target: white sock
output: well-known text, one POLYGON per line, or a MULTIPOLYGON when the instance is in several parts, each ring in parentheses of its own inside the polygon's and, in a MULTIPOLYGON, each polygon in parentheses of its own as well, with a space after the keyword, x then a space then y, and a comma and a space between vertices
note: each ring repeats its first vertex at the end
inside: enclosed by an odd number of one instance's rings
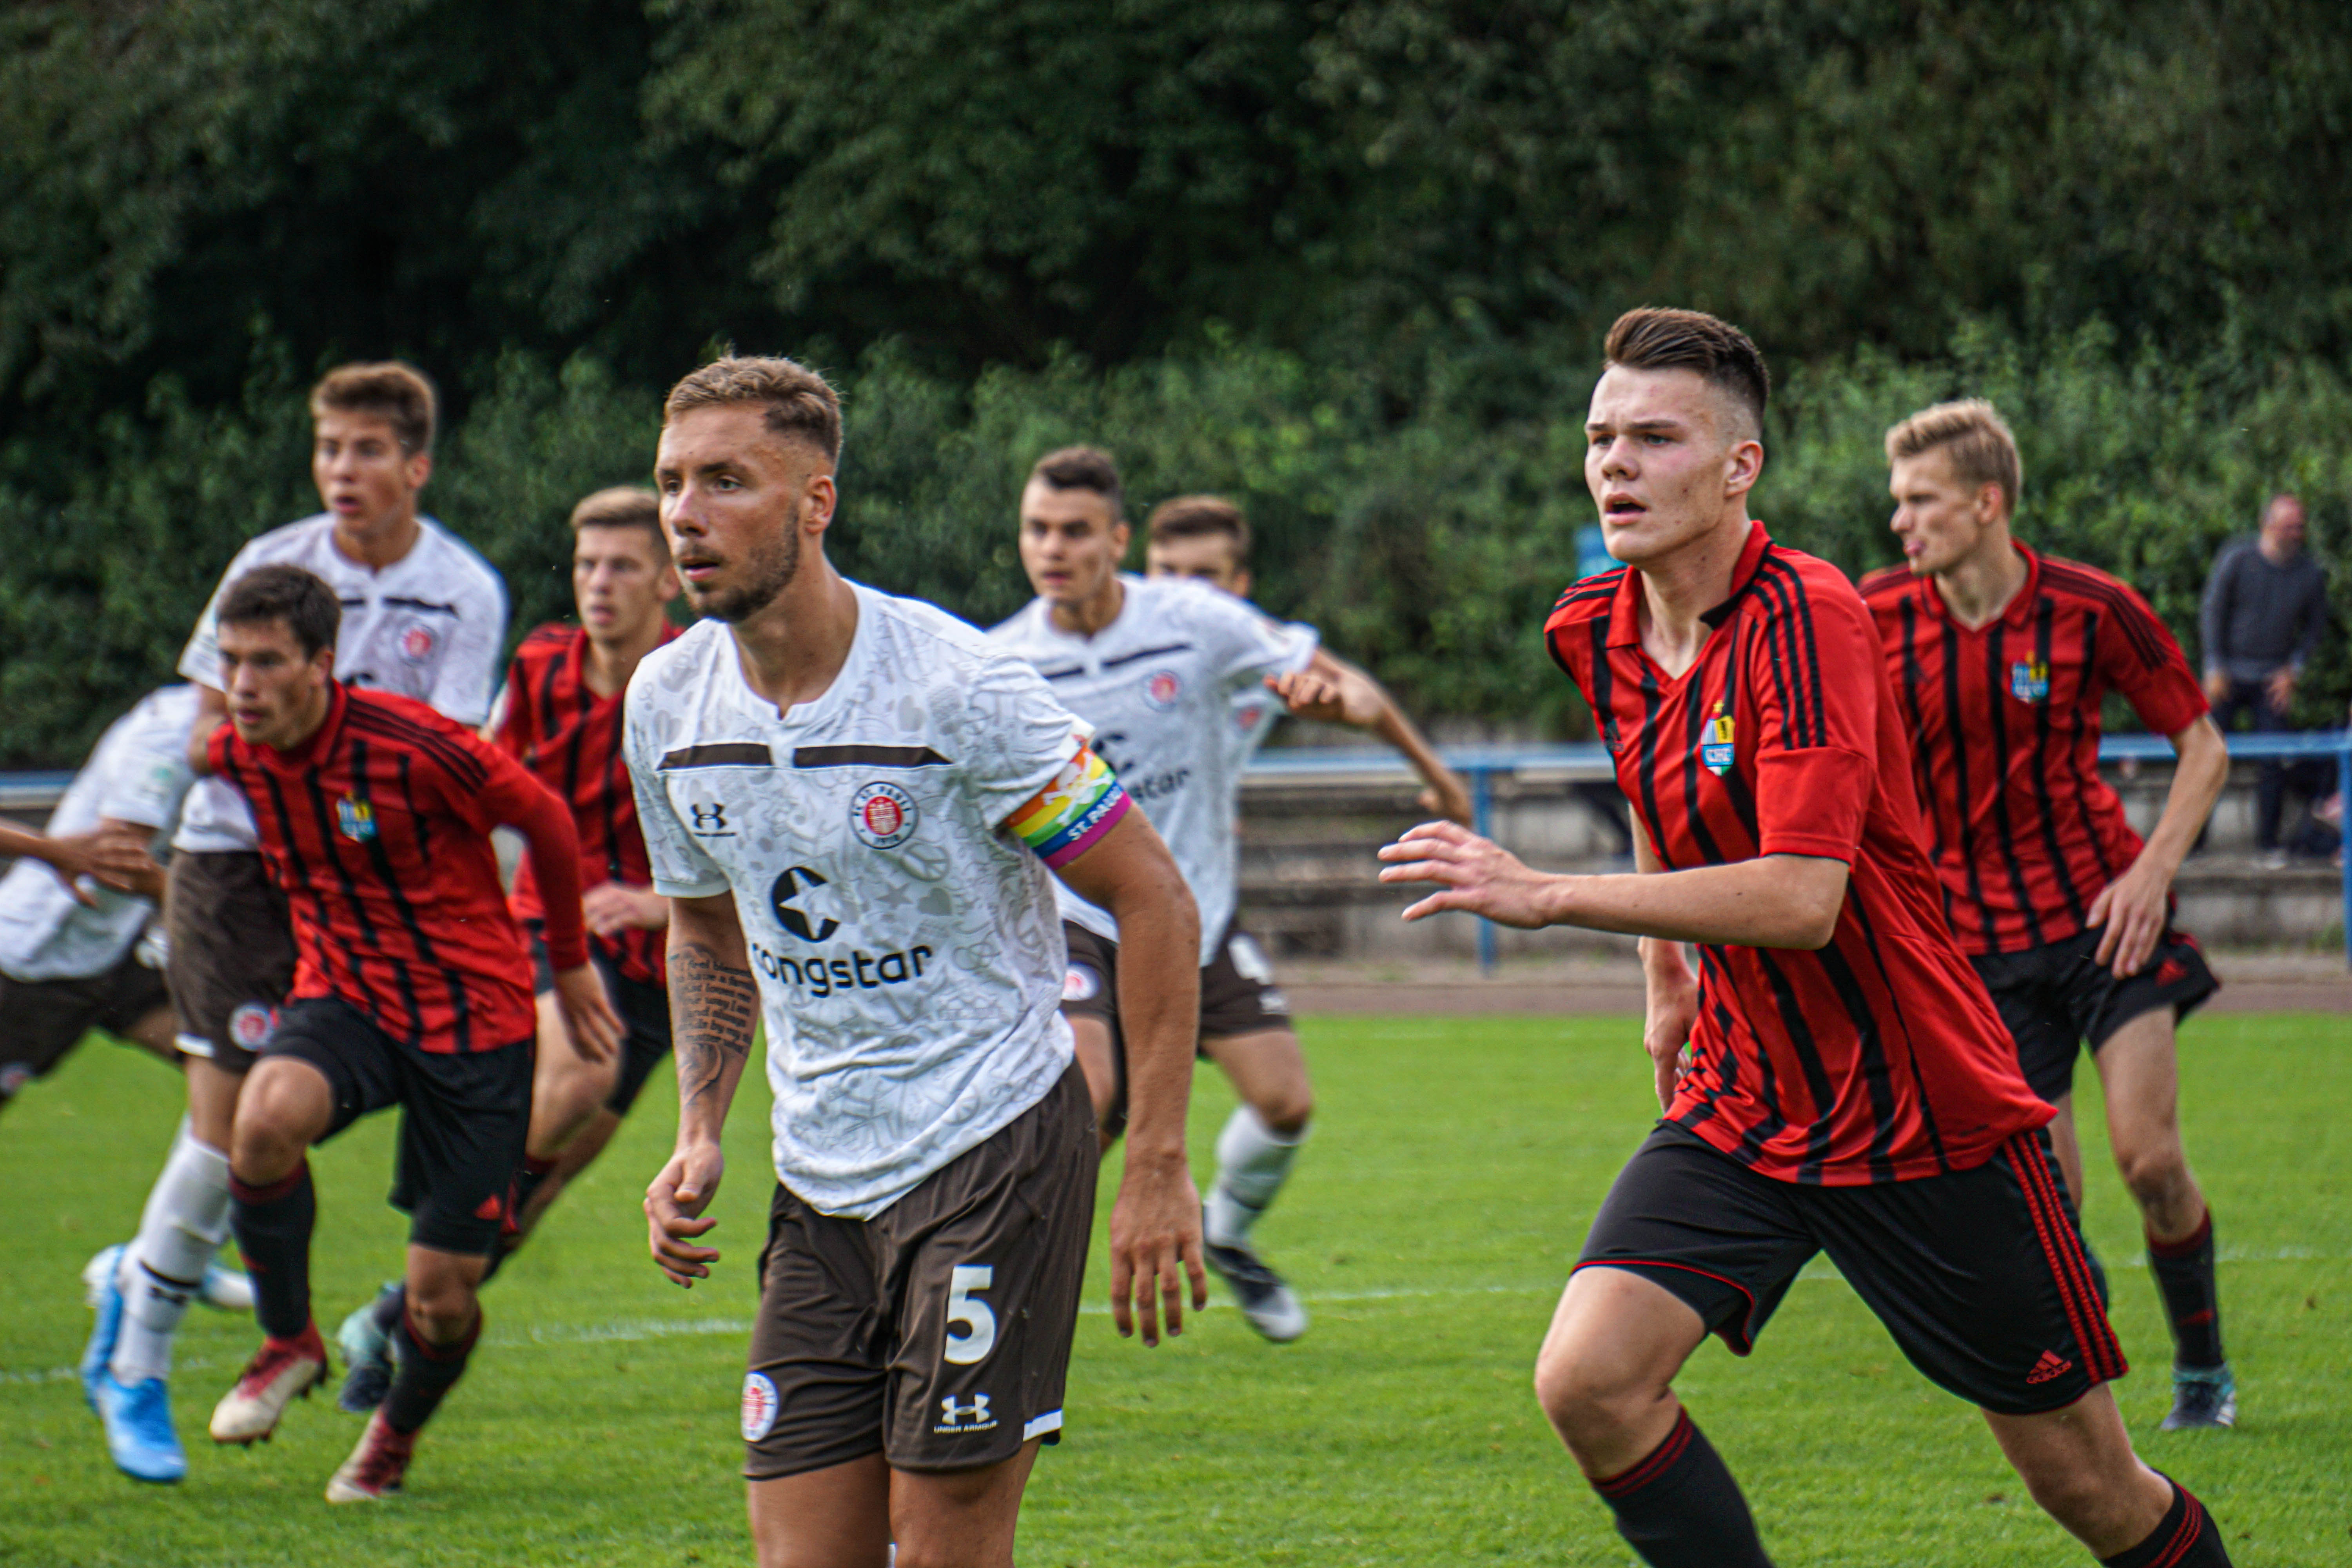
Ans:
POLYGON ((227 1156, 196 1140, 184 1120, 163 1170, 152 1190, 137 1238, 125 1251, 118 1283, 125 1301, 120 1334, 110 1364, 113 1377, 125 1385, 169 1374, 173 1338, 212 1258, 227 1237, 230 1201, 227 1156))
POLYGON ((1249 1105, 1238 1106, 1220 1134, 1217 1145, 1219 1171, 1206 1206, 1205 1232, 1208 1242, 1231 1247, 1244 1243, 1251 1228, 1279 1193, 1308 1130, 1306 1126, 1287 1139, 1274 1132, 1249 1105))

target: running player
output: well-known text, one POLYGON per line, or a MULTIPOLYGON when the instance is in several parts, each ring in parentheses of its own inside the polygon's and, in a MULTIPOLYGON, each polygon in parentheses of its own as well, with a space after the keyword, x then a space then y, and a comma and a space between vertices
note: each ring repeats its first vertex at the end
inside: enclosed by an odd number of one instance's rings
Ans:
POLYGON ((1642 309, 1614 323, 1588 417, 1587 476, 1617 568, 1571 587, 1547 625, 1549 648, 1589 700, 1640 826, 1636 875, 1545 876, 1453 825, 1431 823, 1381 851, 1384 880, 1439 884, 1405 918, 1459 908, 1523 927, 1563 924, 1641 936, 1650 997, 1645 1032, 1664 1117, 1622 1173, 1596 1218, 1539 1355, 1536 1386, 1549 1417, 1636 1551, 1659 1568, 1748 1568, 1769 1563, 1738 1486, 1671 1390, 1672 1379, 1710 1331, 1744 1354, 1806 1262, 1823 1250, 1927 1377, 1977 1405, 2036 1500, 2107 1565, 2205 1568, 2229 1562, 2217 1528, 2194 1499, 2137 1459, 2106 1383, 2125 1371, 2044 1133, 2053 1111, 2026 1085, 2001 1019, 1941 918, 1939 888, 1924 847, 1903 724, 1866 606, 1834 567, 1773 542, 1746 510, 1760 466, 1767 371, 1746 334, 1699 312, 1642 309))
POLYGON ((310 1310, 308 1254, 317 1208, 306 1152, 374 1110, 403 1107, 394 1205, 412 1215, 396 1376, 356 1447, 325 1489, 329 1502, 370 1501, 401 1487, 419 1432, 464 1371, 481 1326, 476 1291, 496 1250, 530 1116, 533 1026, 529 952, 506 904, 490 831, 502 824, 520 831, 546 903, 545 940, 566 1025, 588 1051, 614 1055, 621 1030, 588 958, 580 912, 578 843, 563 804, 512 759, 418 701, 352 688, 332 677, 340 608, 329 584, 297 565, 273 563, 236 579, 216 607, 215 638, 232 721, 209 740, 211 768, 247 800, 271 881, 289 900, 299 956, 295 982, 237 1107, 229 1173, 235 1231, 254 1279, 264 1342, 212 1415, 215 1441, 247 1444, 271 1436, 289 1404, 326 1376, 326 1352, 310 1310))
MULTIPOLYGON (((107 1432, 118 1461, 139 1453, 134 1470, 177 1477, 185 1468, 163 1389, 195 1251, 227 1237, 227 1146, 240 1089, 292 980, 296 959, 284 897, 267 880, 246 802, 223 781, 201 778, 189 794, 177 834, 163 916, 170 946, 166 967, 188 1087, 189 1128, 160 1173, 121 1270, 118 1293, 102 1300, 87 1358, 108 1362, 125 1388, 155 1381, 156 1397, 117 1405, 107 1432)), ((420 699, 459 723, 478 726, 488 716, 507 608, 500 578, 481 558, 415 507, 431 472, 436 398, 425 376, 404 363, 362 363, 333 370, 311 392, 312 472, 325 511, 254 539, 236 554, 182 657, 179 672, 200 688, 191 760, 203 773, 202 746, 226 713, 215 634, 218 593, 247 572, 268 562, 298 563, 327 581, 343 607, 335 675, 346 683, 420 699)))
MULTIPOLYGON (((579 838, 591 957, 628 1033, 621 1059, 593 1060, 577 1050, 564 1028, 542 938, 545 916, 530 865, 520 867, 510 902, 531 941, 536 969, 537 1041, 531 1125, 523 1168, 517 1173, 507 1249, 514 1248, 563 1187, 604 1149, 656 1065, 667 1055, 670 1026, 662 961, 667 902, 656 893, 621 746, 623 693, 640 658, 678 632, 665 611, 679 591, 653 491, 627 487, 600 490, 581 501, 571 515, 577 626, 551 622, 522 639, 498 700, 487 735, 569 803, 579 838)), ((358 1415, 378 1406, 394 1373, 389 1347, 405 1300, 396 1282, 343 1321, 336 1337, 349 1364, 338 1407, 358 1415)))
POLYGON ((27 1083, 52 1071, 93 1026, 176 1064, 168 995, 161 974, 159 944, 143 941, 163 882, 150 850, 167 840, 192 778, 184 753, 195 701, 194 689, 176 685, 151 693, 109 727, 58 802, 43 833, 0 832, 0 851, 22 856, 0 881, 0 1110, 27 1083))
POLYGON ((2231 1426, 2236 1391, 2221 1344, 2210 1211, 2186 1160, 2177 1117, 2176 1024, 2219 988, 2195 941, 2170 927, 2172 883, 2227 781, 2228 752, 2195 674, 2168 631, 2131 587, 2097 570, 2032 552, 2011 537, 2021 469, 2011 432, 1990 403, 1972 401, 1930 406, 1887 432, 1894 521, 1907 563, 1863 580, 1914 749, 1915 773, 1948 922, 2014 1036, 2026 1081, 2060 1113, 2050 1128, 2070 1194, 2084 1193, 2071 1091, 2078 1050, 2087 1042, 2102 1082, 2113 1155, 2142 1213, 2148 1254, 2175 1340, 2175 1400, 2164 1428, 2231 1426), (2150 730, 2168 737, 2179 758, 2163 814, 2144 845, 2097 769, 2103 699, 2121 693, 2150 730))
POLYGON ((1184 1158, 1197 917, 1166 849, 1035 673, 941 611, 845 582, 824 558, 841 426, 833 389, 789 359, 723 358, 681 381, 667 398, 656 477, 688 599, 708 619, 642 662, 628 690, 625 745, 659 890, 672 900, 668 952, 681 1102, 677 1148, 646 1196, 654 1260, 681 1286, 707 1276, 719 1254, 697 1242, 723 1168, 719 1132, 763 1016, 777 1176, 741 1408, 750 1512, 761 1563, 882 1566, 895 1541, 905 1562, 1010 1568, 1021 1496, 1039 1443, 1056 1436, 1096 1190, 1097 1133, 1057 1001, 1065 959, 1046 868, 1122 916, 1142 941, 1124 980, 1134 1034, 1134 1131, 1110 1226, 1114 1317, 1121 1332, 1181 1330, 1184 1276, 1202 1304, 1198 1199, 1184 1158))
MULTIPOLYGON (((1249 563, 1252 535, 1246 518, 1233 502, 1213 495, 1188 495, 1167 500, 1153 509, 1146 521, 1146 576, 1192 578, 1248 601, 1254 583, 1249 563)), ((1402 752, 1425 784, 1416 803, 1423 811, 1471 826, 1472 804, 1467 789, 1386 690, 1366 672, 1318 645, 1309 670, 1338 693, 1345 712, 1332 717, 1370 731, 1402 752)), ((1245 763, 1286 708, 1264 688, 1253 685, 1234 698, 1234 728, 1245 763)))

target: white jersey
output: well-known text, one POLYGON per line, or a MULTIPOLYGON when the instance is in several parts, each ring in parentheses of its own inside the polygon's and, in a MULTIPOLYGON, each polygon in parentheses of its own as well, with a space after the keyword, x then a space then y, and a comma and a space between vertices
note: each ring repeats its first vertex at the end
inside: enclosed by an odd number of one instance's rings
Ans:
MULTIPOLYGON (((1055 627, 1043 598, 989 632, 992 638, 1035 665, 1057 698, 1096 730, 1095 746, 1165 840, 1195 900, 1202 925, 1202 964, 1211 962, 1237 906, 1236 805, 1240 779, 1261 720, 1244 721, 1236 701, 1271 678, 1305 669, 1313 658, 1318 637, 1311 627, 1279 624, 1230 594, 1194 580, 1121 575, 1126 596, 1118 618, 1089 639, 1055 627)), ((1117 925, 1110 914, 1057 885, 1063 918, 1116 942, 1117 925)))
MULTIPOLYGON (((194 778, 187 758, 187 743, 198 706, 195 689, 183 684, 153 691, 110 727, 54 810, 46 831, 56 837, 88 832, 110 818, 154 828, 155 853, 167 842, 194 778)), ((153 909, 149 900, 84 882, 97 901, 94 908, 77 901, 48 867, 29 859, 18 861, 0 881, 0 972, 22 981, 87 978, 108 972, 140 936, 153 909)))
MULTIPOLYGON (((215 690, 222 689, 216 632, 216 606, 228 585, 255 566, 288 563, 315 573, 336 592, 342 606, 334 674, 345 683, 421 700, 458 723, 477 727, 488 719, 499 671, 508 604, 501 577, 481 556, 430 518, 419 518, 420 536, 404 557, 379 570, 352 562, 334 546, 332 516, 323 513, 258 536, 243 546, 224 574, 179 662, 179 674, 215 690)), ((205 778, 192 791, 173 848, 196 851, 253 850, 257 845, 250 810, 241 795, 223 779, 205 778)))
MULTIPOLYGON (((1238 691, 1234 698, 1229 739, 1239 752, 1237 765, 1244 770, 1286 711, 1281 700, 1261 685, 1238 691)), ((1303 623, 1288 623, 1286 629, 1311 639, 1318 639, 1317 629, 1303 623)))
POLYGON ((824 696, 782 712, 749 689, 728 626, 708 619, 641 661, 625 697, 625 747, 657 890, 673 898, 732 893, 761 995, 778 1179, 819 1211, 868 1219, 1043 1099, 1073 1061, 1072 1036, 1059 1011, 1067 959, 1046 868, 1008 824, 1078 756, 1086 732, 1028 667, 936 607, 854 584, 860 615, 848 658, 824 696))

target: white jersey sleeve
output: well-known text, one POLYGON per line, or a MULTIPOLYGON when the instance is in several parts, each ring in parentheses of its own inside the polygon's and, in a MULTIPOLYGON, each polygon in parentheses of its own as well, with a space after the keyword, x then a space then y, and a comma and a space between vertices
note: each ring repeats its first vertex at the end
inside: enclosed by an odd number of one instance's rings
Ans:
POLYGON ((639 689, 646 680, 650 665, 641 661, 625 701, 624 757, 631 780, 656 893, 671 898, 708 898, 729 892, 731 883, 725 870, 698 843, 679 818, 667 788, 664 787, 661 763, 670 749, 661 732, 666 727, 655 703, 639 698, 639 689))
POLYGON ((487 723, 502 669, 503 641, 509 608, 503 584, 493 570, 469 550, 465 552, 480 569, 482 580, 464 584, 459 613, 436 670, 433 687, 425 700, 444 716, 474 729, 487 723))
POLYGON ((149 695, 132 710, 101 785, 99 818, 131 822, 168 834, 178 819, 183 803, 195 778, 188 760, 188 743, 197 708, 195 688, 176 685, 149 695))
POLYGON ((1239 599, 1221 594, 1204 595, 1194 623, 1206 640, 1223 686, 1236 693, 1259 686, 1266 679, 1303 670, 1312 662, 1318 639, 1314 628, 1301 623, 1279 623, 1239 599))
POLYGON ((957 717, 965 764, 959 772, 959 780, 978 808, 981 819, 994 829, 1048 784, 1091 735, 1091 729, 1064 708, 1028 661, 1008 652, 991 656, 969 691, 969 701, 957 717))
POLYGON ((228 587, 255 564, 254 558, 276 535, 267 534, 247 542, 236 554, 216 584, 179 660, 178 673, 187 679, 217 691, 222 689, 217 636, 217 607, 228 587))

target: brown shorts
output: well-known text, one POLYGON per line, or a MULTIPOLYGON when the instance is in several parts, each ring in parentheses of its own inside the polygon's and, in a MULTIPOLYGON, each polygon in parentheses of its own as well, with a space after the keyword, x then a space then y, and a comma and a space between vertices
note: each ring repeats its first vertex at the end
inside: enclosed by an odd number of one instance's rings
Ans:
POLYGON ((165 975, 178 1022, 178 1045, 187 1054, 209 1057, 217 1067, 240 1074, 249 1070, 275 1027, 278 1009, 293 983, 296 952, 286 899, 268 878, 258 852, 180 852, 173 859, 165 904, 169 954, 165 975))
POLYGON ((959 1471, 1010 1459, 1032 1438, 1057 1441, 1095 1198, 1099 1146, 1084 1078, 1075 1064, 1044 1099, 985 1142, 960 1156, 870 1221, 822 1215, 779 1184, 760 1268, 761 1293, 741 1404, 746 1479, 764 1481, 825 1468, 880 1450, 894 1469, 959 1471))
POLYGON ((162 974, 139 960, 135 943, 113 967, 95 976, 27 981, 0 975, 0 1100, 14 1095, 27 1080, 48 1075, 93 1026, 124 1037, 142 1019, 170 1003, 162 974))
MULTIPOLYGON (((1214 958, 1200 971, 1199 1035, 1202 1037, 1226 1037, 1292 1027, 1287 1000, 1274 982, 1272 970, 1256 941, 1240 929, 1237 917, 1226 928, 1214 958)), ((1068 961, 1062 1007, 1065 1016, 1100 1019, 1108 1031, 1117 1083, 1105 1131, 1114 1135, 1123 1131, 1126 1120, 1124 1041, 1118 1011, 1117 986, 1118 944, 1072 922, 1064 922, 1068 961)))

